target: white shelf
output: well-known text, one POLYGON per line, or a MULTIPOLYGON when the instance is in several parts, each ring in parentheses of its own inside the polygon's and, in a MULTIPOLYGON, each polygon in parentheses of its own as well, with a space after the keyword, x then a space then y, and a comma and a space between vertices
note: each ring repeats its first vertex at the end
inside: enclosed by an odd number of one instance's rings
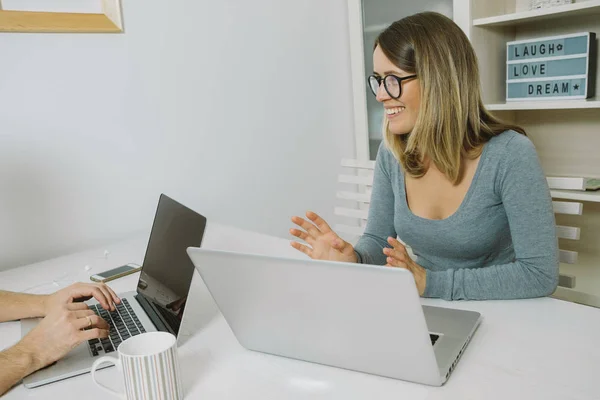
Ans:
POLYGON ((588 0, 570 4, 564 5, 514 13, 491 17, 475 19, 473 21, 473 26, 509 26, 532 22, 537 22, 545 20, 582 15, 586 15, 600 14, 600 0, 588 0))
POLYGON ((486 108, 491 111, 498 110, 545 110, 568 109, 589 109, 600 108, 600 100, 590 99, 592 100, 550 100, 523 102, 511 102, 491 104, 487 104, 486 108))
POLYGON ((382 31, 391 25, 391 23, 386 23, 388 24, 370 25, 365 26, 364 31, 366 33, 377 33, 382 31))
POLYGON ((595 202, 600 202, 600 191, 580 191, 558 190, 551 190, 551 194, 552 198, 559 199, 576 200, 580 201, 595 202))

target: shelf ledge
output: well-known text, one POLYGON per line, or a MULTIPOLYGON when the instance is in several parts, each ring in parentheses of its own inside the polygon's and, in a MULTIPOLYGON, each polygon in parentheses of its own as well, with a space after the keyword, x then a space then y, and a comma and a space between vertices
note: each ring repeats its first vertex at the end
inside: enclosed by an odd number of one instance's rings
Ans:
POLYGON ((575 3, 564 5, 526 11, 484 18, 474 19, 473 26, 487 27, 494 26, 506 26, 517 25, 522 23, 537 22, 545 20, 582 15, 600 14, 600 0, 588 0, 575 3))
POLYGON ((503 103, 487 104, 486 108, 491 111, 500 110, 546 110, 569 109, 589 109, 600 108, 600 101, 594 99, 590 100, 568 100, 554 101, 550 100, 523 102, 509 102, 503 103))
POLYGON ((392 24, 390 23, 386 23, 388 24, 369 25, 364 28, 364 32, 367 33, 376 33, 380 32, 384 30, 392 24))

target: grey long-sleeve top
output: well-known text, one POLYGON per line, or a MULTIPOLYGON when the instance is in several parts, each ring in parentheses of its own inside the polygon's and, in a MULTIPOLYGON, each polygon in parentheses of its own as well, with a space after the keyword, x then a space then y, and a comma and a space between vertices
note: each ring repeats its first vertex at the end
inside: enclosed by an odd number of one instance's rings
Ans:
POLYGON ((513 131, 505 131, 485 144, 472 182, 461 205, 454 214, 444 220, 432 220, 413 215, 407 204, 402 166, 382 143, 377 156, 369 215, 365 232, 355 247, 359 262, 367 264, 386 265, 386 257, 381 250, 388 246, 386 238, 396 236, 410 246, 417 257, 416 262, 426 270, 426 282, 425 297, 437 297, 449 300, 470 299, 507 299, 546 296, 554 291, 558 282, 558 247, 552 203, 547 183, 532 142, 525 136, 513 131))

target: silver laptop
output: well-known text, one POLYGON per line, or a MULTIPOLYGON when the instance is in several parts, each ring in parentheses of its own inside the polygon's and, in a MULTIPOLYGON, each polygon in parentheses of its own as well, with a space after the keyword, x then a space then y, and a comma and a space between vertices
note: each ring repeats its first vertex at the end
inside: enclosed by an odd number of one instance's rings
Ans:
MULTIPOLYGON (((23 380, 25 387, 31 388, 84 373, 89 372, 94 361, 100 356, 115 352, 121 342, 132 336, 145 332, 156 331, 166 331, 178 335, 183 316, 185 305, 194 272, 194 267, 185 250, 190 246, 200 246, 206 226, 206 218, 166 196, 161 194, 159 201, 141 272, 136 291, 118 294, 122 301, 115 312, 107 312, 95 301, 86 302, 93 310, 110 324, 110 337, 102 340, 95 339, 80 345, 56 363, 30 375, 23 380)), ((36 326, 40 319, 21 320, 21 331, 23 336, 36 326)))
POLYGON ((412 274, 403 269, 347 263, 282 258, 189 248, 188 253, 233 332, 241 344, 248 349, 331 366, 436 386, 442 385, 450 376, 481 320, 480 313, 421 305, 412 274))

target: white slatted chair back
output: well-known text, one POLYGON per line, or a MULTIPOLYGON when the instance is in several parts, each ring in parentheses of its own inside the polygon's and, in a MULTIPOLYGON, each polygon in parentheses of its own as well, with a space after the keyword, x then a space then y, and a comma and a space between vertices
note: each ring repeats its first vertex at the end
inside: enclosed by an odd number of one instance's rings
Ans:
MULTIPOLYGON (((368 214, 373 182, 373 174, 375 166, 375 161, 363 161, 351 159, 342 159, 341 165, 346 171, 338 176, 338 182, 344 185, 344 189, 336 191, 336 198, 343 201, 346 205, 334 207, 334 214, 345 219, 354 223, 334 224, 334 230, 339 234, 345 234, 345 239, 354 242, 364 233, 368 214), (347 202, 354 205, 348 207, 347 202)), ((576 202, 553 201, 553 209, 555 214, 581 215, 583 210, 583 204, 576 202)), ((557 225, 556 230, 558 238, 566 240, 580 240, 580 228, 573 226, 565 226, 557 225)), ((578 252, 560 249, 559 258, 561 263, 576 264, 578 259, 578 252)), ((559 286, 575 288, 575 276, 560 274, 559 286)))
MULTIPOLYGON (((583 203, 577 202, 553 201, 554 214, 578 215, 582 215, 583 209, 583 203)), ((570 226, 556 225, 556 233, 559 240, 559 247, 561 242, 565 240, 579 240, 581 228, 574 226, 570 226)), ((578 261, 578 252, 562 249, 559 248, 559 259, 561 263, 572 264, 576 264, 578 261)), ((570 288, 574 288, 576 283, 575 276, 564 274, 560 274, 559 281, 559 286, 570 288)))

